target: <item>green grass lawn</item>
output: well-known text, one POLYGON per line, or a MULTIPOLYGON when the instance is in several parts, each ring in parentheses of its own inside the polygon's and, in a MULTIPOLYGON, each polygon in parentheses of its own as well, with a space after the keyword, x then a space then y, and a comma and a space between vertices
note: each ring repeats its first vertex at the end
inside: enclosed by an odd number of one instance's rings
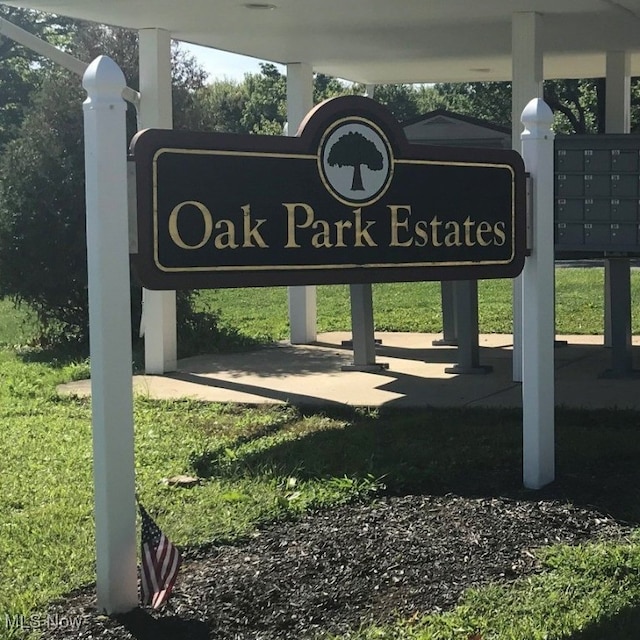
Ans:
MULTIPOLYGON (((468 494, 472 489, 485 495, 510 495, 535 499, 546 494, 521 490, 521 418, 519 412, 503 410, 341 411, 303 411, 291 406, 249 407, 180 401, 165 402, 139 397, 135 401, 136 469, 139 492, 144 503, 170 537, 181 546, 237 540, 262 523, 296 516, 306 510, 369 497, 383 490, 398 494, 415 492, 468 494), (180 473, 199 474, 204 484, 187 491, 165 486, 161 479, 180 473)), ((50 600, 95 579, 90 404, 86 401, 57 397, 55 384, 88 375, 87 362, 39 362, 21 357, 14 346, 28 341, 32 328, 6 301, 0 305, 0 422, 3 432, 0 441, 0 626, 9 616, 42 610, 50 600)), ((544 572, 509 587, 491 586, 466 593, 462 603, 453 611, 354 632, 357 639, 408 638, 419 640, 467 638, 472 631, 481 630, 483 639, 526 640, 538 638, 584 640, 637 638, 640 601, 640 538, 634 536, 626 543, 585 545, 577 548, 553 547, 539 556, 544 572)), ((577 503, 593 505, 636 525, 640 520, 640 414, 620 411, 559 411, 557 417, 558 479, 553 491, 577 503)), ((285 289, 207 292, 200 303, 220 312, 222 321, 247 336, 270 340, 287 336, 285 289)), ((377 286, 375 290, 376 322, 379 329, 438 331, 439 293, 435 284, 377 286)), ((558 325, 562 332, 600 333, 602 310, 588 298, 601 298, 601 269, 567 270, 558 275, 558 325)), ((509 331, 509 283, 480 283, 482 330, 509 331)), ((321 287, 319 291, 319 329, 349 329, 346 287, 321 287)), ((0 639, 15 640, 21 635, 0 627, 0 639)), ((634 301, 640 300, 640 280, 634 272, 634 301)), ((636 312, 633 331, 639 332, 636 312)))
POLYGON ((10 301, 6 300, 0 300, 0 347, 5 347, 13 348, 18 345, 23 344, 33 335, 34 325, 28 313, 25 309, 16 309, 10 301))
MULTIPOLYGON (((198 302, 202 309, 217 310, 224 325, 240 331, 243 335, 261 340, 285 339, 288 335, 287 290, 283 286, 278 288, 210 290, 200 292, 198 302)), ((373 286, 374 325, 378 331, 401 331, 440 332, 442 327, 440 293, 439 282, 378 284, 373 286)), ((600 268, 564 268, 556 270, 556 327, 559 334, 601 334, 603 330, 603 312, 604 270, 600 268)), ((479 315, 480 331, 484 333, 510 333, 512 329, 512 286, 509 280, 487 280, 479 282, 479 315)), ((345 285, 317 287, 317 325, 320 332, 350 329, 349 287, 345 285)), ((640 271, 633 271, 631 280, 632 288, 632 325, 634 334, 640 333, 640 271)))

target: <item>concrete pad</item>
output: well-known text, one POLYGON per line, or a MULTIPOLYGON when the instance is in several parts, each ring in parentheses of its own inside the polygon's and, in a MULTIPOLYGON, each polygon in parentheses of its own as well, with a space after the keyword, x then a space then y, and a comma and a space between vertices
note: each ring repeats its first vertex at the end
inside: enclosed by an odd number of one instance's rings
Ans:
MULTIPOLYGON (((154 398, 190 398, 207 401, 249 403, 287 403, 309 405, 397 406, 408 407, 435 406, 470 406, 521 407, 522 385, 511 381, 512 335, 480 335, 480 364, 493 366, 492 373, 458 375, 445 373, 444 368, 456 363, 456 347, 432 347, 432 341, 440 334, 392 333, 375 333, 382 342, 376 349, 376 362, 388 363, 388 369, 377 372, 342 371, 340 366, 352 364, 352 351, 341 344, 352 337, 347 331, 319 334, 317 342, 309 345, 292 345, 285 341, 245 353, 204 355, 180 360, 177 372, 161 376, 149 375, 133 375, 134 392, 154 398)), ((569 344, 555 349, 556 405, 587 408, 610 407, 640 409, 640 382, 637 378, 603 379, 598 376, 610 366, 610 350, 603 347, 603 336, 558 336, 569 344)), ((61 394, 84 396, 90 395, 90 380, 62 384, 58 389, 61 394)), ((634 367, 640 369, 640 337, 634 337, 634 367)))

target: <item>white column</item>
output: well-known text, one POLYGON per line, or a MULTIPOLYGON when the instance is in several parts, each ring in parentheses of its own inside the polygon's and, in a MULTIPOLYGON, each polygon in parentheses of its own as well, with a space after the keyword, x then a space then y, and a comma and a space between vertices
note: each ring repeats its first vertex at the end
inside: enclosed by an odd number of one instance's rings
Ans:
MULTIPOLYGON (((171 129, 173 125, 171 73, 171 37, 169 32, 161 29, 150 28, 139 30, 139 55, 141 104, 140 105, 140 127, 171 129)), ((153 291, 144 289, 143 294, 143 311, 142 328, 145 340, 145 372, 152 374, 159 374, 177 369, 176 295, 174 291, 153 291)))
MULTIPOLYGON (((605 105, 605 133, 630 133, 630 84, 631 80, 630 67, 630 55, 624 51, 608 51, 606 57, 606 82, 605 105)), ((611 260, 604 260, 604 274, 605 278, 604 293, 604 345, 611 347, 612 341, 611 260)))
POLYGON ((126 83, 122 72, 111 58, 100 56, 89 65, 83 77, 83 85, 89 95, 84 105, 88 283, 89 301, 93 447, 94 467, 97 576, 97 605, 99 610, 114 613, 125 612, 137 607, 134 446, 133 417, 129 251, 128 234, 125 103, 121 96, 126 83))
MULTIPOLYGON (((301 63, 289 63, 287 67, 287 107, 288 135, 295 136, 297 129, 308 112, 313 106, 313 73, 312 68, 309 64, 301 63)), ((316 338, 316 286, 295 286, 288 289, 290 332, 290 340, 292 344, 303 344, 313 342, 316 338)))
POLYGON ((606 133, 630 133, 630 87, 631 81, 629 53, 624 51, 608 51, 606 57, 606 85, 605 126, 606 133))
MULTIPOLYGON (((512 17, 512 148, 520 151, 520 136, 522 129, 520 120, 522 111, 532 98, 542 97, 543 67, 543 54, 541 41, 542 19, 540 14, 529 12, 525 13, 514 13, 512 17)), ((522 381, 522 276, 513 280, 513 381, 522 381)))
POLYGON ((522 373, 523 407, 523 480, 526 488, 538 489, 553 481, 555 476, 554 433, 555 388, 554 381, 554 256, 553 181, 554 135, 551 128, 553 121, 552 111, 542 99, 533 99, 525 108, 521 118, 525 128, 521 136, 525 167, 532 177, 533 203, 532 254, 526 258, 522 278, 523 306, 523 333, 526 338, 523 342, 522 373))

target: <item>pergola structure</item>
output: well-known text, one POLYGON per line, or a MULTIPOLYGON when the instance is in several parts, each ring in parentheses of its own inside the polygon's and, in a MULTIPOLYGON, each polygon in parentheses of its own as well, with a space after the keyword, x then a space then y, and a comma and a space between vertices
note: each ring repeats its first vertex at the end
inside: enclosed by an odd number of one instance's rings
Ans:
MULTIPOLYGON (((272 3, 237 0, 194 0, 185 5, 156 0, 129 3, 98 0, 12 0, 9 4, 140 30, 141 126, 172 128, 169 71, 170 41, 176 39, 281 63, 287 66, 289 131, 294 134, 299 122, 312 105, 312 73, 318 72, 366 84, 513 80, 513 143, 519 150, 520 114, 531 97, 541 97, 542 78, 607 77, 607 133, 629 132, 629 83, 631 75, 640 75, 640 0, 490 0, 472 3, 462 0, 403 0, 401 4, 380 0, 276 0, 272 3)), ((145 357, 147 373, 163 373, 176 367, 175 295, 171 292, 145 292, 145 357)), ((315 291, 311 286, 290 289, 291 341, 297 344, 315 339, 315 291)), ((519 320, 520 298, 516 288, 514 379, 521 380, 519 320)), ((624 266, 618 265, 616 280, 625 278, 624 266)))
MULTIPOLYGON (((521 115, 528 104, 528 127, 525 134, 535 148, 540 123, 551 115, 529 101, 542 97, 543 78, 607 77, 606 128, 609 133, 629 133, 630 76, 640 74, 640 0, 418 0, 274 0, 268 3, 237 0, 195 0, 185 3, 150 0, 127 2, 96 0, 12 0, 8 4, 140 30, 140 123, 143 128, 172 128, 170 50, 172 38, 286 64, 289 133, 293 134, 312 105, 312 80, 314 71, 366 84, 503 80, 512 82, 513 144, 520 151, 521 115)), ((552 186, 549 180, 546 194, 539 184, 533 191, 538 203, 538 223, 544 218, 545 233, 534 232, 536 243, 521 278, 514 284, 514 379, 523 380, 522 305, 529 305, 524 315, 536 316, 535 335, 526 337, 545 348, 531 350, 533 365, 528 365, 531 403, 538 427, 525 432, 525 485, 537 488, 553 480, 553 284, 552 186)), ((98 542, 98 606, 112 613, 135 607, 135 591, 131 583, 131 513, 121 519, 112 503, 111 519, 104 534, 113 547, 98 542)), ((175 292, 144 291, 146 370, 152 374, 176 368, 175 292)), ((315 287, 292 287, 290 296, 291 342, 304 343, 315 339, 315 287)), ((629 264, 619 261, 607 270, 626 296, 629 264)), ((370 299, 358 289, 361 317, 367 318, 370 299)), ((551 155, 534 155, 529 171, 539 170, 540 158, 552 165, 551 155)), ((610 286, 610 297, 616 297, 617 286, 610 286)))

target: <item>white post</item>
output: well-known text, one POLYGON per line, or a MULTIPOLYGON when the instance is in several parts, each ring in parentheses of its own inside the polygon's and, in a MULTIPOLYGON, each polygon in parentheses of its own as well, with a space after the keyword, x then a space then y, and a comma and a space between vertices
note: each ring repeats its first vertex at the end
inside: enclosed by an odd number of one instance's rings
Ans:
MULTIPOLYGON (((542 25, 542 15, 531 12, 514 13, 512 17, 512 148, 519 151, 521 128, 520 118, 524 108, 532 98, 542 97, 543 67, 543 55, 541 39, 542 25)), ((522 281, 520 276, 513 281, 513 381, 522 381, 522 345, 523 341, 522 326, 522 281)))
MULTIPOLYGON (((287 67, 287 109, 288 135, 295 136, 299 126, 308 112, 313 106, 313 73, 312 68, 309 64, 301 63, 289 63, 287 67)), ((316 286, 296 286, 288 289, 289 316, 290 328, 290 340, 292 344, 303 344, 313 342, 316 338, 316 286)))
POLYGON ((90 64, 84 75, 83 85, 89 95, 84 104, 87 241, 94 471, 98 609, 111 613, 125 612, 137 607, 134 445, 133 418, 130 291, 127 195, 125 104, 121 93, 126 84, 122 71, 109 57, 101 56, 90 64))
POLYGON ((631 81, 630 64, 630 56, 628 52, 622 51, 608 51, 606 57, 605 129, 606 133, 630 133, 630 85, 631 81))
MULTIPOLYGON (((156 128, 171 129, 173 125, 171 71, 171 38, 169 32, 161 29, 149 28, 139 30, 140 103, 140 128, 156 128)), ((152 374, 159 374, 177 369, 176 291, 154 291, 143 289, 143 310, 142 329, 145 339, 145 372, 152 374)))
POLYGON ((525 129, 521 135, 523 156, 526 170, 532 175, 533 203, 532 254, 526 258, 522 275, 523 295, 523 356, 522 361, 523 383, 523 479, 525 487, 537 489, 553 481, 555 476, 554 431, 555 388, 554 381, 554 248, 553 187, 554 135, 552 129, 553 113, 542 99, 532 99, 524 109, 521 119, 525 129))
MULTIPOLYGON (((605 133, 622 133, 626 134, 630 132, 630 85, 631 81, 630 64, 630 56, 628 52, 622 51, 608 51, 606 55, 605 125, 605 133)), ((612 291, 611 274, 612 262, 608 259, 604 260, 604 346, 612 347, 612 291)))

